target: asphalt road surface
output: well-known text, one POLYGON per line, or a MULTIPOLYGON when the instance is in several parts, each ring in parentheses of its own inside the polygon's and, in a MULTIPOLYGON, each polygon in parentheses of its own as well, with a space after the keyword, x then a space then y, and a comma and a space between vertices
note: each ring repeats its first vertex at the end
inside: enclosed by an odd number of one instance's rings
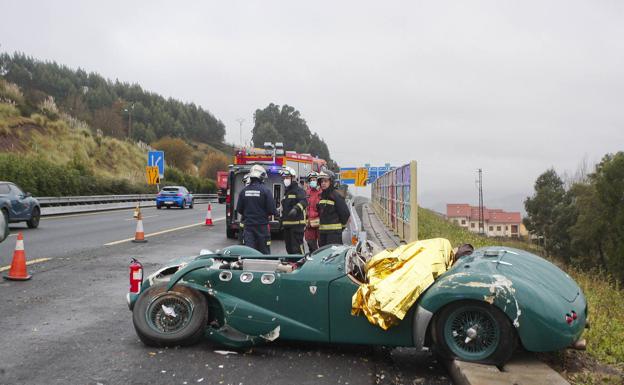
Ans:
MULTIPOLYGON (((390 349, 370 346, 313 344, 281 341, 232 353, 217 352, 225 349, 205 341, 191 347, 163 349, 150 348, 143 345, 135 334, 125 297, 128 286, 128 264, 131 256, 140 258, 149 274, 162 263, 176 256, 197 254, 201 248, 216 249, 235 243, 224 236, 224 205, 213 205, 214 228, 195 224, 204 222, 206 205, 198 205, 192 210, 143 210, 147 244, 136 244, 125 240, 133 237, 136 224, 129 210, 43 219, 40 228, 35 230, 24 229, 21 224, 12 226, 12 233, 23 230, 28 260, 43 258, 51 259, 28 266, 33 278, 25 283, 0 280, 0 384, 317 384, 451 384, 442 366, 429 355, 406 349, 390 349)), ((1 246, 1 266, 9 263, 15 244, 15 236, 11 236, 1 246)), ((273 241, 273 252, 284 253, 283 242, 273 241)))

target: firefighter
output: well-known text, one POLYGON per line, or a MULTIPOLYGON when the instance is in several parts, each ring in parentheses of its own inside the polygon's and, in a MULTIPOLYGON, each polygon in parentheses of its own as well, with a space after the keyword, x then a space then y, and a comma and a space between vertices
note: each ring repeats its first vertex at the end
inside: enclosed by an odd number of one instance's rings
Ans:
POLYGON ((263 183, 267 175, 263 167, 259 165, 253 165, 249 173, 250 184, 241 190, 238 199, 236 210, 242 217, 243 225, 244 223, 243 238, 244 244, 257 250, 264 254, 270 254, 270 244, 271 240, 269 226, 269 216, 277 214, 272 193, 263 183))
POLYGON ((305 231, 305 239, 310 252, 313 252, 319 248, 319 227, 320 223, 318 209, 317 211, 317 206, 320 200, 320 196, 321 192, 320 187, 318 184, 318 173, 312 170, 307 177, 307 185, 306 194, 308 206, 307 207, 307 225, 305 231))
POLYGON ((286 248, 288 254, 305 254, 303 243, 306 223, 306 210, 307 204, 306 193, 299 185, 296 179, 297 178, 296 171, 290 167, 284 167, 280 172, 284 179, 285 191, 282 203, 282 226, 284 230, 284 236, 286 248))
POLYGON ((322 191, 318 207, 320 221, 319 230, 319 246, 321 247, 330 244, 342 244, 342 233, 350 217, 350 213, 344 198, 335 190, 334 183, 334 173, 328 170, 326 171, 321 171, 318 176, 318 180, 322 191))
MULTIPOLYGON (((244 236, 243 238, 244 230, 244 220, 242 216, 239 225, 238 238, 239 244, 244 245, 244 236)), ((242 181, 244 185, 244 186, 248 186, 250 184, 250 180, 249 173, 247 173, 243 176, 242 181)))

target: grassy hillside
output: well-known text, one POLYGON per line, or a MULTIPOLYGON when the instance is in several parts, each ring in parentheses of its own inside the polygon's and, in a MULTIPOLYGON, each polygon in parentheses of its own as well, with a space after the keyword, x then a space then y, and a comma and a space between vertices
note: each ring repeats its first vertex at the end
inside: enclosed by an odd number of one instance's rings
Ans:
MULTIPOLYGON (((148 147, 144 144, 97 134, 85 123, 65 114, 56 114, 51 118, 41 113, 35 113, 27 117, 22 116, 14 105, 0 102, 0 179, 7 179, 15 182, 36 195, 67 195, 114 194, 155 192, 155 187, 148 187, 145 182, 145 169, 148 147)), ((197 165, 183 172, 168 167, 164 182, 168 184, 183 184, 197 192, 214 192, 214 181, 197 177, 197 165)), ((219 151, 209 145, 201 143, 192 143, 194 164, 199 164, 206 152, 219 151)))
MULTIPOLYGON (((558 261, 553 261, 569 274, 581 287, 587 298, 592 329, 586 330, 584 336, 588 342, 587 352, 568 351, 544 357, 567 375, 569 380, 576 384, 624 384, 624 304, 624 291, 613 278, 601 271, 586 271, 570 266, 563 265, 558 261)), ((512 240, 500 242, 472 233, 444 219, 430 210, 419 208, 419 239, 442 237, 449 239, 454 246, 464 243, 470 243, 476 248, 490 245, 494 243, 527 250, 540 255, 540 251, 534 246, 526 243, 512 240)))

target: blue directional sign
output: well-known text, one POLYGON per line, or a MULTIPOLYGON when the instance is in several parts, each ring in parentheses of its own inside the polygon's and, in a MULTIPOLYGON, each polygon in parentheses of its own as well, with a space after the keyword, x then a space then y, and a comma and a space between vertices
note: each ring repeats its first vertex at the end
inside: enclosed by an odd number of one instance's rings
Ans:
POLYGON ((165 165, 164 156, 164 151, 149 151, 148 156, 148 160, 147 165, 150 166, 157 166, 159 170, 159 176, 160 178, 164 178, 165 165))

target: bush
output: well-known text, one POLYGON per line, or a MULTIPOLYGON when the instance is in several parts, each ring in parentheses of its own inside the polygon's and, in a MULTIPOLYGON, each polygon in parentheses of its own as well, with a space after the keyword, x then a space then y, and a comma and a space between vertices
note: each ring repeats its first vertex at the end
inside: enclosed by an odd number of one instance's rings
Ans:
POLYGON ((57 165, 40 157, 24 156, 12 154, 0 154, 0 179, 16 183, 25 191, 31 192, 35 196, 61 196, 84 195, 127 194, 145 193, 150 192, 149 188, 142 183, 136 184, 124 179, 100 178, 94 176, 91 170, 85 167, 81 160, 75 158, 66 165, 57 165))
POLYGON ((212 180, 193 176, 182 172, 178 169, 174 167, 166 167, 165 174, 161 184, 174 185, 181 185, 186 187, 190 191, 194 193, 212 193, 216 192, 216 183, 212 180))

